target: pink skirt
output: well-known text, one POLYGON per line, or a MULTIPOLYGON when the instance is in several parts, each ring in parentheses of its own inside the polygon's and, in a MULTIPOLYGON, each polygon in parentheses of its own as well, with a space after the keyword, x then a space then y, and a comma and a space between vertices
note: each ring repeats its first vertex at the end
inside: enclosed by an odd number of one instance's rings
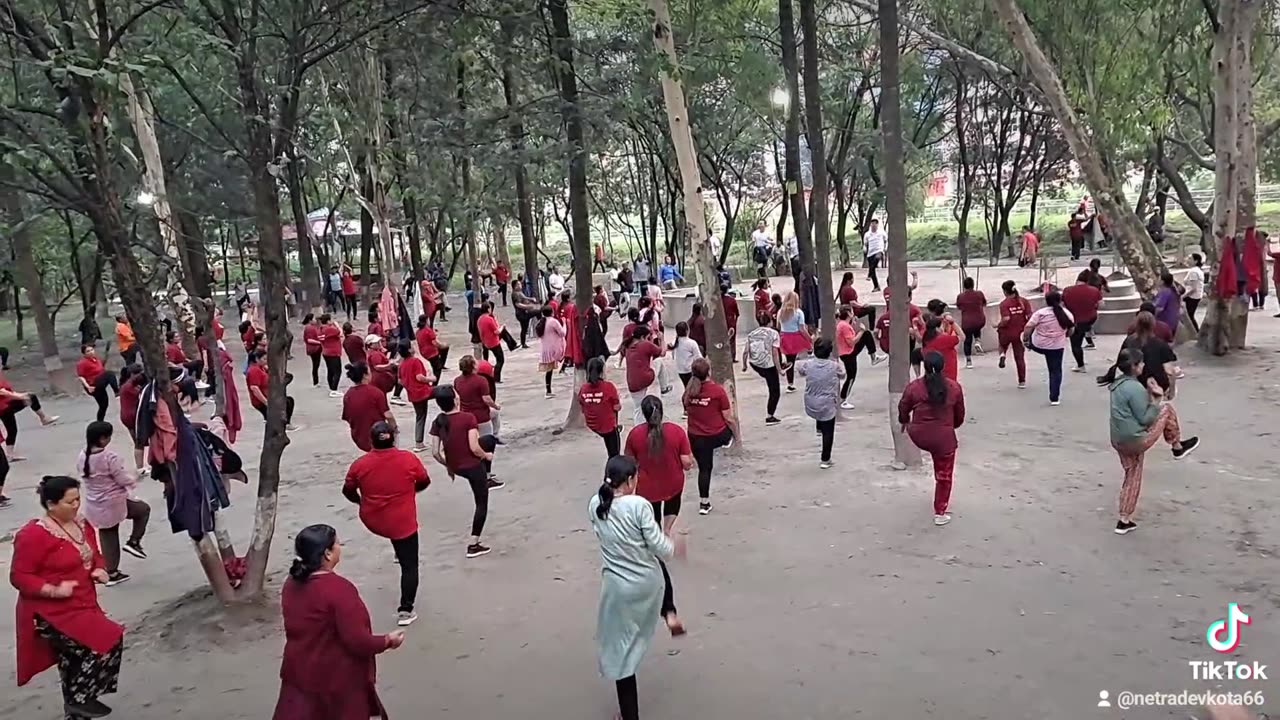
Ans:
POLYGON ((784 332, 780 334, 780 349, 783 355, 798 355, 811 350, 812 344, 810 339, 807 334, 801 331, 795 332, 784 332))

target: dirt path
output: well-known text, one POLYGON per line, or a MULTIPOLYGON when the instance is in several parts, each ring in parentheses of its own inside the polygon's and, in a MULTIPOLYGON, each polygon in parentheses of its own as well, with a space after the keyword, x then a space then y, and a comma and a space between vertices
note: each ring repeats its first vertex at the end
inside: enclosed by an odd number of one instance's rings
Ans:
MULTIPOLYGON (((681 516, 690 540, 689 562, 673 566, 676 599, 691 633, 684 640, 657 640, 638 678, 644 717, 654 719, 985 718, 1186 717, 1177 709, 1097 710, 1098 692, 1226 688, 1272 691, 1271 707, 1280 709, 1280 684, 1193 682, 1186 661, 1219 659, 1204 643, 1205 628, 1235 600, 1253 616, 1236 656, 1280 666, 1280 593, 1276 423, 1280 420, 1280 320, 1253 317, 1250 351, 1221 364, 1186 351, 1187 379, 1177 400, 1187 431, 1204 436, 1205 447, 1181 464, 1154 449, 1139 511, 1140 531, 1124 538, 1112 534, 1119 466, 1107 444, 1106 395, 1085 375, 1068 374, 1061 408, 1048 407, 1043 366, 1033 355, 1029 390, 1017 391, 1012 369, 999 371, 991 354, 961 375, 972 417, 962 432, 951 526, 933 528, 929 470, 890 471, 884 367, 863 369, 853 395, 858 408, 837 429, 834 469, 817 469, 817 439, 797 394, 783 396, 781 426, 763 426, 764 384, 753 375, 738 375, 746 439, 743 453, 718 459, 712 516, 681 516)), ((585 432, 550 437, 569 401, 569 376, 559 377, 555 401, 542 398, 535 346, 510 358, 501 396, 508 441, 495 467, 509 484, 493 495, 486 537, 495 553, 472 561, 462 557, 471 513, 470 492, 431 466, 434 483, 419 499, 424 543, 418 620, 404 649, 381 657, 378 683, 393 718, 609 718, 615 710, 612 687, 596 675, 593 640, 599 563, 585 513, 605 458, 601 441, 585 432)), ((161 513, 148 537, 149 561, 124 560, 133 581, 102 593, 107 610, 131 628, 116 716, 137 720, 267 718, 274 703, 282 639, 273 583, 271 605, 225 613, 208 601, 185 537, 170 535, 161 513)), ((274 565, 287 568, 292 532, 311 522, 331 522, 347 544, 341 571, 359 584, 378 630, 392 627, 398 576, 389 544, 368 535, 339 491, 345 468, 357 455, 328 393, 302 386, 293 389, 305 431, 294 436, 286 458, 274 565)), ((93 404, 63 399, 49 403, 65 422, 47 430, 22 417, 22 446, 32 460, 15 466, 9 487, 16 504, 0 514, 0 536, 37 512, 30 490, 41 473, 68 472, 93 404)), ((60 709, 55 673, 46 673, 30 686, 0 694, 0 717, 53 719, 60 709)), ((250 492, 236 487, 233 525, 241 542, 249 535, 250 492)), ((12 614, 2 613, 0 671, 12 683, 12 614)), ((238 445, 253 466, 261 438, 256 416, 246 416, 250 428, 238 445)), ((465 326, 460 313, 445 333, 458 354, 465 326)), ((1119 339, 1107 337, 1090 360, 1112 358, 1119 339)), ((141 494, 161 507, 159 487, 148 481, 141 494)), ((8 572, 8 549, 0 551, 0 572, 8 572)))

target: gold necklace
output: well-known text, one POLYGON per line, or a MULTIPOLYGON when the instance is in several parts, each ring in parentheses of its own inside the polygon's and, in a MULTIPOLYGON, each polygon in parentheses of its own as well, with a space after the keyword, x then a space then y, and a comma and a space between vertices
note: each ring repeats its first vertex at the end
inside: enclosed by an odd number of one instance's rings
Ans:
POLYGON ((89 545, 85 534, 83 528, 80 528, 80 539, 78 540, 69 532, 63 523, 51 515, 46 516, 57 526, 60 535, 73 544, 79 553, 83 564, 86 569, 91 568, 93 554, 92 549, 89 545))

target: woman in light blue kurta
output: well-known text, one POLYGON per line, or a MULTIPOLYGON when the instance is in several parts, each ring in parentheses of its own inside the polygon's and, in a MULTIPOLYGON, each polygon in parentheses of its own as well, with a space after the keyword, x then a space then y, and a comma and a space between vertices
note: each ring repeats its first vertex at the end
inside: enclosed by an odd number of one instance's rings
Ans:
MULTIPOLYGON (((589 517, 600 544, 602 560, 602 581, 596 639, 600 673, 616 683, 622 720, 639 720, 635 672, 650 643, 664 604, 664 593, 669 593, 670 582, 659 563, 659 558, 669 559, 675 553, 675 543, 662 532, 649 502, 635 493, 637 467, 633 458, 615 455, 606 464, 604 483, 589 505, 589 517)), ((667 621, 673 635, 683 634, 683 629, 673 612, 667 621)))

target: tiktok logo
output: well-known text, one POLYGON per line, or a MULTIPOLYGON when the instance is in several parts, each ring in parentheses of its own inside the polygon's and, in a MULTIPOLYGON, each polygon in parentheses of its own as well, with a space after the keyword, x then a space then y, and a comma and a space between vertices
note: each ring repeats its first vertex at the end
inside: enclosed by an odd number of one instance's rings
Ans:
POLYGON ((1230 653, 1236 649, 1240 641, 1240 626, 1250 624, 1251 618, 1240 609, 1237 603, 1233 602, 1228 605, 1227 617, 1209 625, 1206 635, 1206 640, 1210 647, 1219 653, 1230 653))

